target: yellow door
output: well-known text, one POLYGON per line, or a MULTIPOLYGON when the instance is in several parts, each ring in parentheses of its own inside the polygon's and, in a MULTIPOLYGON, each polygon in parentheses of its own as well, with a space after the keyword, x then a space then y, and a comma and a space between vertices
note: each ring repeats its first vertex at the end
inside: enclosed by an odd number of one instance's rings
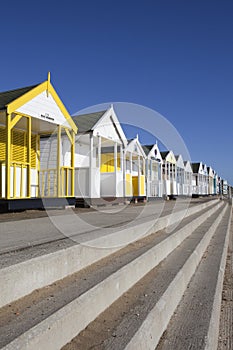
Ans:
POLYGON ((139 195, 138 186, 138 176, 134 176, 132 177, 133 191, 133 196, 137 196, 139 195))

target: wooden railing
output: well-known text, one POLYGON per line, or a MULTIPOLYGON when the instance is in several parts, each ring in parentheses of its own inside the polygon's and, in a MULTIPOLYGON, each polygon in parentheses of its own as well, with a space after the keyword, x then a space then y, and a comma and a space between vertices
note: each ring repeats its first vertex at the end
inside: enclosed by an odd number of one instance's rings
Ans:
POLYGON ((4 161, 0 161, 0 197, 1 199, 6 197, 3 195, 3 184, 4 186, 3 181, 3 172, 2 170, 3 166, 5 163, 4 161))
MULTIPOLYGON (((11 171, 10 184, 10 198, 14 199, 19 198, 28 198, 30 197, 27 183, 27 179, 28 173, 24 174, 24 169, 29 169, 27 168, 31 165, 29 163, 16 161, 12 161, 10 164, 11 171), (17 185, 17 179, 21 182, 17 185), (19 170, 19 172, 16 171, 19 170)), ((5 173, 5 168, 3 172, 3 166, 5 166, 5 161, 0 161, 0 198, 6 198, 5 189, 2 188, 5 187, 5 180, 6 182, 5 173)))
MULTIPOLYGON (((52 168, 48 169, 44 169, 40 171, 40 196, 43 197, 56 197, 58 196, 57 185, 57 169, 55 168, 52 168)), ((64 166, 60 168, 60 190, 59 197, 69 197, 73 195, 72 192, 72 172, 75 170, 71 167, 67 166, 64 166)))
POLYGON ((75 170, 71 167, 67 166, 63 166, 62 168, 61 166, 61 196, 67 197, 72 196, 72 172, 75 170))
POLYGON ((40 170, 40 176, 39 195, 41 197, 56 197, 57 195, 57 169, 55 168, 49 168, 51 169, 46 169, 40 170))

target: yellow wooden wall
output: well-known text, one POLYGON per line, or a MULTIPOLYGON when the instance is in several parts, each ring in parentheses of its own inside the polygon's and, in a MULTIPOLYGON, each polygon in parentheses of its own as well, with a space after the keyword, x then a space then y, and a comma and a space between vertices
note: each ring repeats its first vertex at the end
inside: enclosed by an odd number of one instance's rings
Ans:
MULTIPOLYGON (((101 170, 100 168, 101 173, 112 172, 116 171, 115 170, 114 163, 114 154, 112 153, 103 153, 105 154, 101 154, 101 170)), ((120 165, 120 156, 118 153, 117 160, 117 171, 119 171, 121 170, 120 165)))
POLYGON ((142 175, 140 177, 140 194, 141 196, 145 195, 145 177, 146 176, 142 175))
POLYGON ((132 175, 127 173, 126 176, 126 187, 125 185, 126 196, 132 196, 132 175))

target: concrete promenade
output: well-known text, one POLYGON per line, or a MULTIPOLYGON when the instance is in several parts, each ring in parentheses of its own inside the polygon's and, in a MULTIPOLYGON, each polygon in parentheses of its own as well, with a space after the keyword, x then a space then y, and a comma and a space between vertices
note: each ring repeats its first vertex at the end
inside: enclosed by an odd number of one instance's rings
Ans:
POLYGON ((84 233, 93 232, 103 228, 110 229, 116 227, 120 228, 133 226, 137 220, 148 220, 152 218, 155 220, 160 217, 176 211, 186 209, 189 207, 206 201, 206 199, 181 199, 174 201, 156 201, 145 204, 129 205, 125 206, 121 205, 109 208, 98 208, 98 210, 93 210, 85 209, 81 210, 77 209, 55 210, 50 210, 46 212, 36 211, 31 212, 32 217, 30 220, 30 212, 25 213, 9 214, 0 215, 0 253, 6 252, 57 240, 76 235, 80 235, 84 233), (45 216, 37 218, 37 216, 45 216))

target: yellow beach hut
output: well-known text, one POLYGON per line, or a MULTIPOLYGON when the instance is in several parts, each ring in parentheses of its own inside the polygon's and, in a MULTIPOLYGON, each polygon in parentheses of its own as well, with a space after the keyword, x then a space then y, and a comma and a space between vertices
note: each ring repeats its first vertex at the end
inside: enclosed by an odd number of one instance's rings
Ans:
POLYGON ((77 131, 77 128, 50 81, 50 75, 48 75, 48 79, 42 83, 26 87, 0 93, 0 207, 2 211, 11 210, 37 208, 41 208, 45 206, 58 206, 66 204, 64 203, 72 204, 74 200, 74 136, 77 131), (70 174, 70 181, 63 184, 61 180, 63 169, 60 162, 61 144, 61 133, 66 133, 70 140, 72 151, 69 168, 70 174), (55 158, 53 162, 53 168, 48 167, 48 158, 46 154, 46 147, 41 150, 41 141, 44 135, 50 135, 56 144, 54 151, 55 158), (62 185, 68 188, 68 193, 62 195, 62 185))

